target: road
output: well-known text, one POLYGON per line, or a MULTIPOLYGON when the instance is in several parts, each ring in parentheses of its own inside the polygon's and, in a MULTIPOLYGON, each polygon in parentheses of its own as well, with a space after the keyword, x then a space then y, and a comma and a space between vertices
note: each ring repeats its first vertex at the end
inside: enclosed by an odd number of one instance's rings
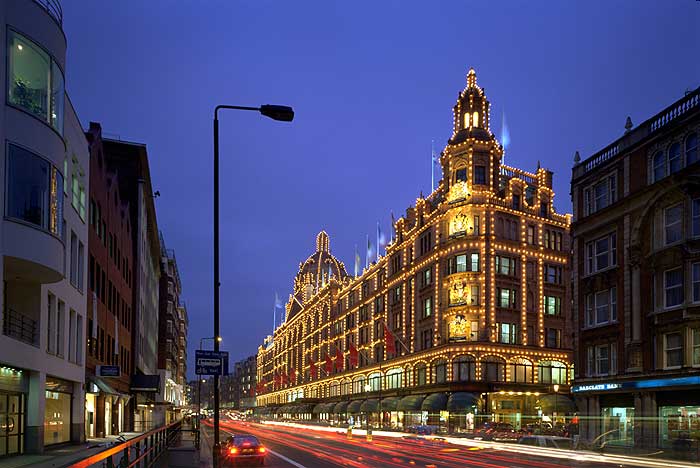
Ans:
POLYGON ((605 467, 660 466, 675 466, 651 461, 652 465, 639 465, 633 462, 621 464, 619 460, 602 463, 582 457, 576 458, 569 456, 552 456, 553 450, 539 451, 540 455, 530 447, 509 445, 507 450, 492 444, 469 446, 449 444, 443 441, 415 437, 407 438, 375 437, 372 442, 367 442, 364 436, 356 436, 349 441, 345 433, 320 431, 282 426, 276 426, 226 420, 221 420, 222 440, 229 434, 252 434, 258 437, 268 449, 267 466, 285 468, 347 467, 358 468, 372 467, 393 468, 403 467, 450 468, 476 467, 481 468, 509 467, 514 468, 605 467))

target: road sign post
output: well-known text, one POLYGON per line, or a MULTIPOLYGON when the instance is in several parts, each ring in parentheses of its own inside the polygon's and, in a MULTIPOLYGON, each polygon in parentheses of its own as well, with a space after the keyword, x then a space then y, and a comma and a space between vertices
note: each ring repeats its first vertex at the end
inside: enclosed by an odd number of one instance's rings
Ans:
POLYGON ((216 376, 227 375, 228 371, 228 352, 223 351, 196 350, 195 363, 197 375, 211 375, 216 376))

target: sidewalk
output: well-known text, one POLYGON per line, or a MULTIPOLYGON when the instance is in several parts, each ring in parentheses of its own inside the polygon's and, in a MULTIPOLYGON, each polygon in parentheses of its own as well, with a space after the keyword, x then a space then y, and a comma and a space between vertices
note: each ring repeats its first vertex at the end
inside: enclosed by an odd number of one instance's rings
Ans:
MULTIPOLYGON (((119 443, 116 436, 109 436, 104 438, 90 439, 82 444, 69 444, 58 447, 45 450, 44 454, 40 455, 33 455, 27 454, 4 458, 0 458, 0 468, 18 468, 22 467, 41 468, 63 468, 80 460, 96 454, 106 449, 114 443, 119 443)), ((121 434, 128 440, 141 435, 141 433, 129 432, 121 434)))

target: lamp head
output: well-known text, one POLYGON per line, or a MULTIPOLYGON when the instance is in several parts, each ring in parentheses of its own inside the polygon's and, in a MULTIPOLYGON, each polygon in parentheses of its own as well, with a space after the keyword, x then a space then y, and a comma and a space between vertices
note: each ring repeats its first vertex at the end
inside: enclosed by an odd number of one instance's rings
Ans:
POLYGON ((261 105, 259 110, 261 114, 274 120, 290 122, 294 119, 294 111, 292 107, 279 105, 275 105, 265 104, 266 105, 261 105))
POLYGON ((555 384, 553 387, 555 393, 558 392, 560 387, 559 388, 559 384, 555 384))

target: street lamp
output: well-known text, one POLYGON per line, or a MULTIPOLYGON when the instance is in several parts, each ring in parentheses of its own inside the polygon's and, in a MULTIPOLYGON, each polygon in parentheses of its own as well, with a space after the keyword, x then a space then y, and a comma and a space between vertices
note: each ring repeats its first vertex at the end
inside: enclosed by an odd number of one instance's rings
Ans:
POLYGON ((557 430, 556 429, 556 424, 557 408, 558 392, 560 387, 559 384, 555 384, 554 383, 553 388, 555 394, 554 405, 554 414, 553 429, 557 430))
MULTIPOLYGON (((274 120, 290 122, 294 117, 294 112, 291 107, 278 105, 267 105, 255 107, 224 105, 217 105, 214 110, 213 135, 214 139, 213 188, 214 234, 213 238, 214 246, 214 337, 220 337, 219 328, 219 290, 220 286, 219 269, 219 134, 218 111, 222 109, 257 111, 261 114, 274 120)), ((214 375, 214 431, 213 468, 219 468, 220 443, 219 434, 219 375, 214 375)), ((220 339, 214 341, 214 351, 218 352, 220 339)))
MULTIPOLYGON (((369 413, 368 411, 365 415, 366 427, 366 435, 369 440, 370 434, 369 417, 369 413)), ((368 393, 370 392, 372 388, 370 384, 366 383, 364 387, 365 392, 368 393)))

